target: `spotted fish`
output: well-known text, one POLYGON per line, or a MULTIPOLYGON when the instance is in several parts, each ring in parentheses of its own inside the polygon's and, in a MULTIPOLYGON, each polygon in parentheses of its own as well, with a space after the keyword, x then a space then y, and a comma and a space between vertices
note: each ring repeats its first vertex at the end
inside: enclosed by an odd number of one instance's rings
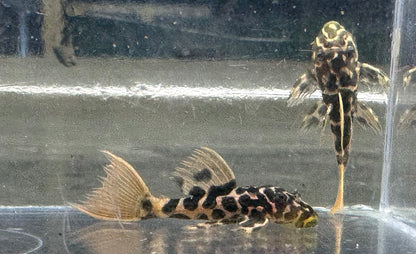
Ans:
POLYGON ((159 218, 171 218, 205 220, 209 223, 217 223, 221 224, 236 223, 244 230, 248 232, 266 225, 270 222, 281 224, 292 224, 298 228, 314 227, 317 223, 318 216, 311 206, 304 202, 297 193, 290 193, 279 187, 269 186, 254 187, 256 186, 237 187, 233 172, 221 156, 211 149, 207 148, 201 148, 196 151, 176 169, 175 174, 186 197, 178 198, 156 197, 152 195, 144 182, 132 166, 121 158, 107 151, 103 151, 108 157, 111 163, 104 167, 107 176, 102 180, 102 187, 95 190, 87 196, 86 200, 79 204, 71 204, 77 209, 95 218, 107 220, 132 221, 158 217, 159 218))
POLYGON ((357 48, 352 34, 336 21, 330 21, 324 25, 312 45, 314 67, 298 79, 291 91, 288 101, 288 106, 293 106, 300 103, 319 88, 322 93, 322 98, 303 119, 302 128, 308 128, 315 125, 321 125, 325 127, 329 119, 334 141, 339 173, 339 184, 337 198, 331 212, 333 213, 343 209, 343 183, 344 171, 348 161, 353 131, 353 120, 365 127, 369 127, 377 133, 381 133, 381 126, 377 117, 371 108, 357 100, 357 87, 363 85, 370 87, 379 84, 385 89, 389 86, 389 80, 386 74, 381 70, 368 64, 359 62, 357 48))

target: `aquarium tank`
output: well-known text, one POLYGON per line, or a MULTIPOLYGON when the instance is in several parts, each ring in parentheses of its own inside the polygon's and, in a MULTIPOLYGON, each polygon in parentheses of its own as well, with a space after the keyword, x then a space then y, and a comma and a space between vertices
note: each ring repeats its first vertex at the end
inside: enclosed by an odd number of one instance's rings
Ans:
POLYGON ((0 0, 0 253, 416 253, 416 164, 415 159, 416 125, 416 2, 409 0, 385 1, 219 0, 0 0), (176 168, 194 164, 180 163, 202 146, 215 150, 231 168, 233 174, 212 180, 212 168, 226 168, 222 162, 207 164, 202 159, 200 171, 183 171, 182 192, 176 168), (319 218, 305 228, 298 228, 289 223, 291 216, 284 216, 276 223, 271 211, 297 211, 300 198, 313 208, 319 218), (76 208, 86 200, 97 196, 108 200, 93 202, 95 214, 107 214, 108 204, 116 210, 111 221, 76 208), (137 199, 127 187, 137 183, 139 174, 154 199, 137 199), (125 197, 131 197, 132 209, 145 209, 149 214, 125 219, 121 206, 125 197), (266 195, 262 186, 277 186, 286 190, 289 196, 266 195), (120 166, 109 165, 111 157, 132 173, 130 178, 113 174, 120 166), (182 206, 195 205, 188 213, 171 216, 166 212, 182 206), (225 181, 234 180, 240 188, 224 192, 225 181), (226 208, 223 197, 229 198, 234 206, 226 208), (202 203, 210 198, 218 210, 202 203), (285 209, 278 205, 277 197, 284 199, 285 209), (188 215, 196 209, 206 216, 188 215), (204 192, 195 202, 196 190, 204 192), (245 204, 241 195, 251 196, 245 204), (164 211, 166 216, 160 216, 155 210, 164 211), (245 228, 258 227, 250 233, 245 228), (196 187, 189 191, 185 184, 196 187), (232 218, 226 223, 220 218, 232 218))

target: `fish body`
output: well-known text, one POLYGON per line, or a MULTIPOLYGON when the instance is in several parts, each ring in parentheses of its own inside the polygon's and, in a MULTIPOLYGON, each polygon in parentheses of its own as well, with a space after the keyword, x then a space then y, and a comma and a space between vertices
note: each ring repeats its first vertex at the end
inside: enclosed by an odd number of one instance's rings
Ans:
POLYGON ((84 202, 80 204, 71 204, 77 209, 99 219, 109 220, 132 221, 153 218, 171 218, 207 220, 211 223, 227 224, 232 223, 238 223, 244 230, 248 232, 266 225, 270 222, 281 224, 291 224, 299 228, 311 227, 317 224, 318 216, 311 206, 304 202, 297 193, 290 193, 279 187, 269 186, 254 187, 256 186, 237 187, 233 172, 224 160, 214 150, 207 148, 200 148, 190 157, 182 163, 182 167, 178 167, 174 173, 181 186, 182 191, 188 196, 181 198, 154 197, 150 192, 148 188, 133 167, 121 158, 106 151, 104 152, 111 162, 104 168, 107 174, 102 181, 102 187, 89 194, 84 202))
POLYGON ((335 149, 338 164, 346 165, 349 157, 350 145, 352 134, 352 124, 353 114, 356 110, 357 91, 359 72, 358 53, 352 35, 336 22, 330 22, 325 24, 313 45, 313 57, 317 81, 322 92, 322 100, 326 106, 331 107, 329 114, 329 119, 331 126, 331 130, 334 136, 335 149))
POLYGON ((337 199, 331 212, 336 212, 343 209, 343 178, 345 169, 347 165, 351 148, 351 143, 353 131, 353 120, 365 127, 369 127, 377 133, 381 132, 381 126, 377 117, 370 107, 357 101, 357 90, 360 83, 367 86, 378 84, 384 88, 388 87, 389 80, 386 74, 381 70, 368 64, 358 62, 358 51, 352 34, 336 21, 330 21, 324 25, 312 45, 312 60, 314 64, 313 69, 302 75, 292 89, 288 101, 288 106, 298 105, 306 97, 319 88, 322 93, 322 101, 317 103, 308 115, 303 119, 302 127, 307 128, 314 125, 321 124, 324 128, 328 120, 333 136, 335 152, 339 171, 339 183, 337 199))

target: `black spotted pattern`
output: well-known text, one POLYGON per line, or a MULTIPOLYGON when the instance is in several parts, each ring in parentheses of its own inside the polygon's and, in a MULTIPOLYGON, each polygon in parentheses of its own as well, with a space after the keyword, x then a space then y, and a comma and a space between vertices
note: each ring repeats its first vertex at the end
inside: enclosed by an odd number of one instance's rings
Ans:
POLYGON ((191 195, 195 198, 200 199, 206 194, 205 190, 204 190, 201 188, 197 186, 195 186, 189 191, 189 195, 191 195))
POLYGON ((162 208, 162 212, 165 212, 163 213, 168 214, 174 211, 176 208, 179 202, 179 199, 170 199, 162 208))
POLYGON ((266 189, 265 188, 264 193, 268 199, 269 201, 274 202, 276 196, 275 192, 271 189, 266 189))
POLYGON ((208 220, 209 219, 207 215, 202 213, 200 215, 199 213, 196 217, 197 220, 208 220))
POLYGON ((242 187, 239 187, 235 190, 236 194, 240 195, 244 193, 246 190, 246 189, 242 187))
POLYGON ((191 197, 185 198, 183 201, 183 205, 185 209, 192 211, 193 211, 198 207, 198 203, 200 199, 204 196, 206 192, 201 188, 197 186, 195 186, 190 190, 189 194, 193 196, 191 197))
POLYGON ((188 197, 183 200, 183 205, 186 210, 190 210, 191 211, 195 210, 198 206, 198 201, 197 201, 192 198, 188 197))
POLYGON ((255 209, 252 209, 250 213, 250 214, 249 218, 252 219, 260 219, 264 217, 264 213, 261 212, 255 209))
POLYGON ((214 220, 218 220, 224 218, 226 214, 225 213, 225 212, 220 209, 215 209, 213 210, 211 215, 214 220))
POLYGON ((227 196, 222 198, 221 203, 224 209, 229 212, 236 212, 238 209, 238 207, 234 197, 231 197, 227 196))
POLYGON ((206 182, 212 179, 212 175, 210 171, 206 168, 205 168, 200 171, 195 173, 194 174, 193 176, 196 181, 202 181, 206 182))
POLYGON ((257 193, 259 189, 259 188, 252 186, 248 186, 246 187, 238 187, 236 190, 236 194, 240 194, 239 195, 244 193, 245 192, 253 193, 257 193))
POLYGON ((176 176, 175 175, 174 179, 176 182, 180 187, 181 189, 183 187, 184 183, 184 179, 182 177, 176 176))
POLYGON ((249 211, 247 206, 242 206, 241 208, 241 212, 245 215, 247 215, 249 211))
POLYGON ((183 219, 189 219, 191 218, 186 215, 182 214, 173 214, 169 216, 170 218, 183 219))
POLYGON ((248 208, 251 207, 263 207, 263 212, 272 213, 272 207, 268 202, 266 198, 263 194, 259 193, 256 194, 257 199, 251 199, 249 195, 247 194, 241 196, 238 200, 238 201, 242 208, 241 209, 244 215, 248 213, 248 208))
POLYGON ((272 213, 273 209, 272 207, 265 196, 263 194, 259 193, 257 193, 257 199, 258 199, 257 201, 258 205, 263 207, 265 212, 270 213, 272 213))
POLYGON ((146 199, 142 201, 141 204, 142 207, 144 211, 149 212, 153 209, 153 206, 150 200, 146 199))
POLYGON ((253 193, 253 194, 258 192, 258 188, 251 186, 250 185, 247 189, 247 190, 249 193, 253 193))
POLYGON ((224 196, 229 194, 236 186, 236 182, 234 179, 223 185, 217 186, 211 186, 209 190, 206 198, 202 205, 203 208, 207 209, 211 209, 215 207, 216 205, 216 198, 219 196, 224 196))
MULTIPOLYGON (((286 208, 287 203, 288 205, 287 199, 288 201, 288 196, 281 192, 278 192, 277 194, 276 192, 276 196, 274 200, 276 211, 276 213, 280 213, 284 211, 286 208)), ((290 204, 292 204, 291 202, 290 204)))

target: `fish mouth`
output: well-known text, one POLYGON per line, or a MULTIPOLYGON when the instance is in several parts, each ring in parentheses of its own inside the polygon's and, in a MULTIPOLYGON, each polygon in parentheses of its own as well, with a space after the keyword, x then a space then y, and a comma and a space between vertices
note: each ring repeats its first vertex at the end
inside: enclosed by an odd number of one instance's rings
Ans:
POLYGON ((301 216, 295 223, 295 226, 298 228, 308 228, 316 226, 318 222, 318 216, 316 212, 313 212, 310 216, 304 219, 303 218, 305 217, 301 216))

